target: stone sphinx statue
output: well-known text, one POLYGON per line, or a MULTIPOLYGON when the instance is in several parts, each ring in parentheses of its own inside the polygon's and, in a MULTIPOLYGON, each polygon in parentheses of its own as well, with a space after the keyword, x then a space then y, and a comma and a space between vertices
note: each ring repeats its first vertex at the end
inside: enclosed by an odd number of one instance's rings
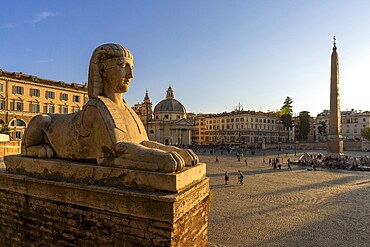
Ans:
POLYGON ((133 56, 127 48, 117 44, 104 44, 95 49, 92 55, 89 68, 88 83, 88 90, 89 100, 80 112, 69 114, 44 114, 34 117, 30 122, 23 136, 21 154, 25 156, 43 158, 55 158, 91 162, 101 165, 133 169, 166 172, 175 172, 183 170, 185 166, 192 166, 197 164, 198 158, 191 150, 183 149, 172 146, 168 146, 148 140, 147 134, 141 121, 137 115, 122 99, 122 93, 128 92, 130 81, 133 77, 133 56))

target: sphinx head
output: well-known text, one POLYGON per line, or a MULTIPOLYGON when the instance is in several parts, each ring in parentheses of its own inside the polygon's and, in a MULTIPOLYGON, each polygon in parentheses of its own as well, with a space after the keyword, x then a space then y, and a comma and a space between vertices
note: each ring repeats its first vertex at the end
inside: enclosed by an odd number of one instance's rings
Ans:
POLYGON ((122 93, 127 92, 129 87, 130 81, 133 77, 133 57, 130 51, 126 48, 118 44, 105 44, 96 48, 93 53, 91 58, 89 67, 88 88, 88 92, 89 98, 94 98, 105 95, 104 88, 104 84, 108 85, 117 93, 122 93))

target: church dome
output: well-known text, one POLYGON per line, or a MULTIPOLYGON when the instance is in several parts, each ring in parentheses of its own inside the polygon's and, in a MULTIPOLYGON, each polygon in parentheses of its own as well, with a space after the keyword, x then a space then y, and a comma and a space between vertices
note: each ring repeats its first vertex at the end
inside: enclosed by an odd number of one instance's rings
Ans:
POLYGON ((166 99, 165 99, 161 101, 156 105, 154 109, 154 113, 165 112, 179 113, 186 114, 186 110, 185 108, 178 100, 174 99, 174 95, 171 86, 168 87, 167 94, 166 99))

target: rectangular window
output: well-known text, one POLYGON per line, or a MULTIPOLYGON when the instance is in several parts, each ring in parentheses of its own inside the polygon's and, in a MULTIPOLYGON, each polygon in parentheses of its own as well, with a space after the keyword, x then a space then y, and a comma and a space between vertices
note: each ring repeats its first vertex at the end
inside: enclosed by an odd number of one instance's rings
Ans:
POLYGON ((41 112, 40 111, 40 107, 39 103, 30 103, 30 112, 37 113, 41 112))
POLYGON ((55 93, 52 91, 46 91, 46 98, 49 99, 54 99, 55 97, 55 93))
POLYGON ((62 106, 61 109, 60 113, 64 114, 68 114, 68 107, 66 106, 62 106))
POLYGON ((80 111, 80 107, 73 107, 73 112, 77 112, 80 111))
POLYGON ((0 101, 0 109, 5 109, 5 101, 6 100, 2 99, 0 101))
POLYGON ((23 111, 23 102, 16 102, 16 109, 15 110, 19 111, 23 111))
POLYGON ((55 112, 55 108, 54 105, 48 105, 48 113, 54 113, 55 112))
POLYGON ((38 89, 31 88, 30 91, 30 96, 36 97, 40 97, 40 90, 38 89))
POLYGON ((1 93, 4 92, 4 84, 2 83, 0 83, 0 91, 1 93))
POLYGON ((68 94, 62 93, 60 93, 60 100, 64 101, 68 101, 68 94))
POLYGON ((55 109, 54 105, 49 104, 45 104, 43 108, 43 112, 46 113, 55 113, 55 109))
POLYGON ((18 140, 22 138, 22 132, 18 131, 15 131, 13 135, 14 140, 15 139, 19 139, 18 140))
POLYGON ((12 93, 14 94, 18 94, 23 95, 24 92, 24 88, 20 86, 17 86, 13 85, 12 88, 12 93))

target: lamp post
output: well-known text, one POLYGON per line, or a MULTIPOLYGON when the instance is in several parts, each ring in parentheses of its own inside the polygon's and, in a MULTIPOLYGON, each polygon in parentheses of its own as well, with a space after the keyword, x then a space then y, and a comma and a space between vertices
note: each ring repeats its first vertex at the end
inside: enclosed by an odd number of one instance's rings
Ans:
POLYGON ((280 136, 281 122, 283 121, 279 120, 278 121, 278 151, 280 151, 280 136))
POLYGON ((295 147, 294 156, 296 156, 296 148, 297 142, 295 140, 295 147))

